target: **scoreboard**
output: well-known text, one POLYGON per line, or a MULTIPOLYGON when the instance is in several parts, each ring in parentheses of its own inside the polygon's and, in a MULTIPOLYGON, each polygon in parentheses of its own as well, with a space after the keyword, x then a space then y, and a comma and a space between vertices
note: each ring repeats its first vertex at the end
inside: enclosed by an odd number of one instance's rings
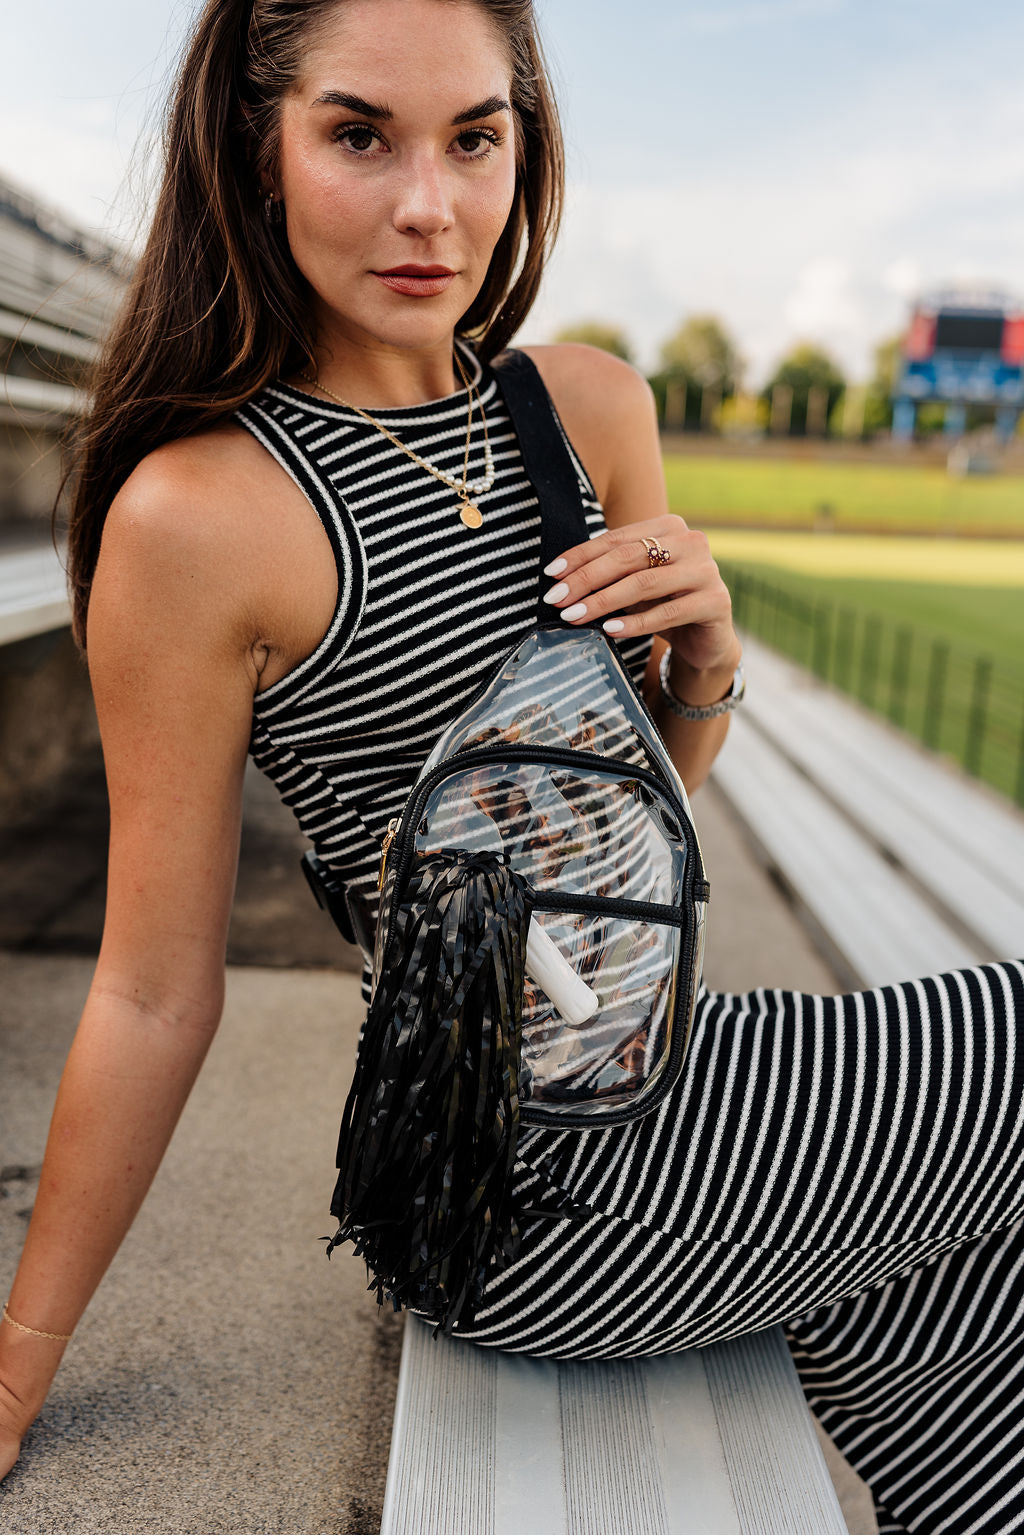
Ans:
POLYGON ((1024 307, 999 298, 940 297, 916 306, 902 348, 901 367, 895 393, 910 401, 938 400, 954 404, 987 404, 1019 410, 1024 406, 1024 307))

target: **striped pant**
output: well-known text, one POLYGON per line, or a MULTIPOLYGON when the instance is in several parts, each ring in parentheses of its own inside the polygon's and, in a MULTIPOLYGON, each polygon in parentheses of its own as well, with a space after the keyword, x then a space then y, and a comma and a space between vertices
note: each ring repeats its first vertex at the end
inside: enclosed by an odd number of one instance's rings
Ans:
POLYGON ((661 1108, 632 1125, 601 1131, 526 1130, 521 1137, 517 1196, 528 1205, 531 1191, 553 1179, 589 1212, 580 1221, 527 1220, 521 1257, 489 1282, 484 1305, 466 1334, 480 1344, 570 1359, 646 1355, 691 1348, 784 1322, 808 1399, 838 1445, 871 1487, 885 1535, 1024 1530, 1024 965, 1009 961, 835 998, 759 990, 746 995, 703 993, 684 1075, 661 1108))

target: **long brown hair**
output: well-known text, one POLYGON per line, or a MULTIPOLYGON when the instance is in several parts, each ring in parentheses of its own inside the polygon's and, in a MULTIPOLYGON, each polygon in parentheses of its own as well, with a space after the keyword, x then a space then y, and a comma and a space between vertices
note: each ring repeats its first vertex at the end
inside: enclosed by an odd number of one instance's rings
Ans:
MULTIPOLYGON (((343 0, 207 0, 195 26, 169 105, 165 134, 165 168, 151 229, 122 308, 91 378, 92 410, 72 431, 68 549, 74 637, 84 649, 90 590, 108 506, 137 464, 154 448, 222 419, 275 377, 315 364, 313 318, 306 287, 280 231, 264 215, 261 181, 273 178, 278 145, 279 102, 300 71, 304 53, 322 20, 343 0)), ((485 362, 502 350, 531 308, 559 222, 564 180, 562 136, 535 26, 532 0, 472 0, 489 14, 510 50, 513 69, 511 101, 516 122, 517 175, 513 206, 478 295, 456 329, 474 339, 485 362)))

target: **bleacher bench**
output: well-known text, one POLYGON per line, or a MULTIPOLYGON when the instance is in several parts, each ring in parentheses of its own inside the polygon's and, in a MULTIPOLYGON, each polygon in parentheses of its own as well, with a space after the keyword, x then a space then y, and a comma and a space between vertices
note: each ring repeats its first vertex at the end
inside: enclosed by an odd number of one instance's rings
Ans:
POLYGON ((1024 815, 1009 802, 927 752, 908 737, 799 668, 749 638, 745 641, 748 669, 756 679, 742 708, 734 717, 728 746, 715 765, 714 778, 764 857, 825 940, 836 965, 853 986, 873 986, 992 959, 1024 956, 1024 815))
POLYGON ((67 625, 71 619, 65 572, 58 554, 49 543, 41 546, 5 550, 0 547, 0 644, 6 644, 67 625))
POLYGON ((411 1317, 406 1324, 381 1535, 842 1535, 846 1528, 784 1338, 777 1328, 706 1349, 642 1360, 559 1363, 434 1338, 429 1327, 411 1317))

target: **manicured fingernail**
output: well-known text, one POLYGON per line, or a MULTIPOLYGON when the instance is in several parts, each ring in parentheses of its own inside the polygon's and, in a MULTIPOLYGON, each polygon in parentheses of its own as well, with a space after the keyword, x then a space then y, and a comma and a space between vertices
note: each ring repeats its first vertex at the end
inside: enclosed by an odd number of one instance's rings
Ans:
POLYGON ((544 567, 543 573, 553 577, 559 574, 566 569, 567 561, 564 557, 559 557, 544 567))
POLYGON ((587 606, 583 603, 576 603, 561 611, 560 615, 562 619, 569 621, 585 616, 587 611, 587 606))
POLYGON ((544 596, 544 601, 548 603, 556 603, 567 594, 569 589, 567 583, 561 582, 550 589, 544 596))
POLYGON ((602 627, 605 632, 612 633, 616 633, 622 631, 625 626, 623 621, 615 618, 607 620, 603 623, 602 627))

